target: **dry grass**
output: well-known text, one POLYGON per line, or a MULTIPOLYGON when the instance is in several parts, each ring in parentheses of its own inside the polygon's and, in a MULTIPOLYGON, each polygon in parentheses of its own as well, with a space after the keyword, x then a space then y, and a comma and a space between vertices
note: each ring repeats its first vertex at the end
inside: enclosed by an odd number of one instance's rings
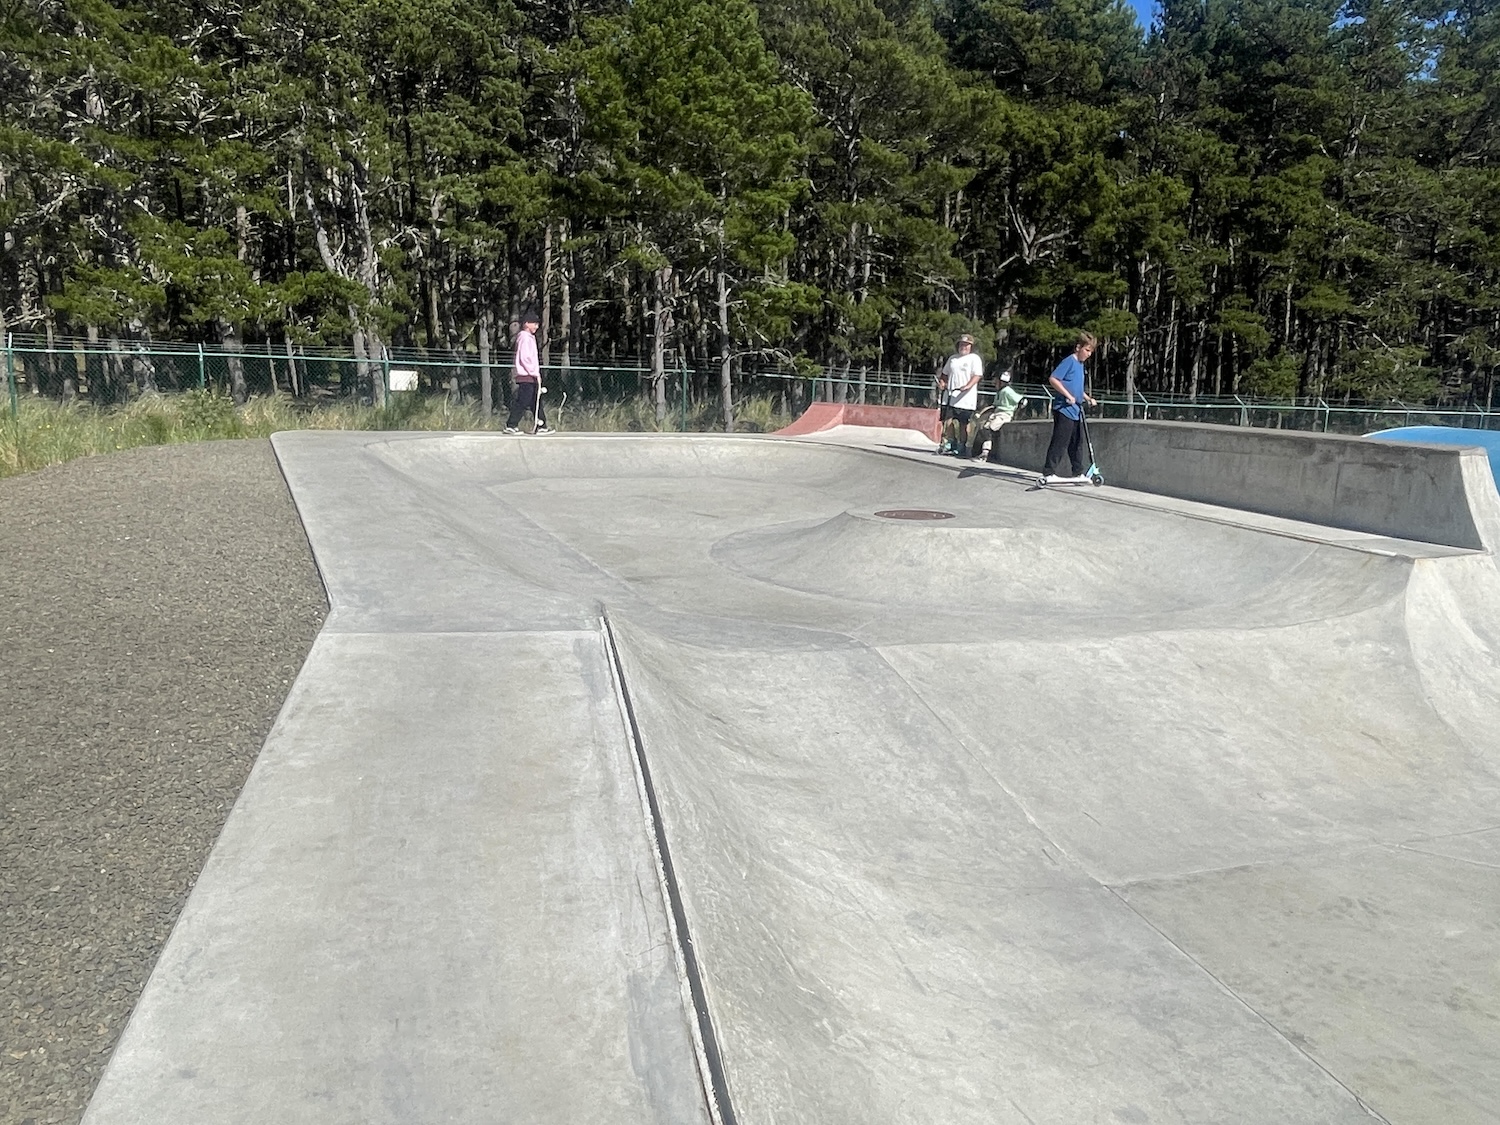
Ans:
MULTIPOLYGON (((342 401, 312 406, 283 395, 256 397, 238 408, 226 395, 212 391, 191 391, 181 394, 144 396, 118 408, 63 403, 32 397, 22 399, 15 418, 0 405, 0 478, 72 459, 146 445, 268 436, 277 431, 303 429, 383 430, 498 430, 504 426, 504 413, 484 417, 476 405, 455 403, 443 396, 396 395, 385 409, 342 401)), ((554 428, 577 432, 649 432, 681 429, 680 409, 671 410, 660 427, 649 399, 637 398, 622 401, 567 403, 552 418, 554 428)), ((789 424, 792 419, 777 409, 779 398, 765 395, 737 403, 736 429, 742 432, 767 432, 789 424)), ((690 431, 714 431, 721 428, 718 402, 708 401, 690 406, 684 427, 690 431)))

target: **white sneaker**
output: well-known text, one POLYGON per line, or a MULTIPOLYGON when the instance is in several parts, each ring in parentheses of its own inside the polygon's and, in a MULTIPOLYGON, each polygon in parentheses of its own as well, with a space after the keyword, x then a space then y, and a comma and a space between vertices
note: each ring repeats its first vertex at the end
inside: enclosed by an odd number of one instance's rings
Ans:
POLYGON ((549 426, 543 425, 536 428, 533 432, 536 434, 548 434, 554 432, 549 426))
POLYGON ((518 435, 520 432, 519 428, 507 426, 505 427, 503 432, 508 435, 518 435))
POLYGON ((1052 484, 1059 483, 1071 479, 1057 474, 1048 474, 1040 477, 1039 482, 1043 484, 1052 484))

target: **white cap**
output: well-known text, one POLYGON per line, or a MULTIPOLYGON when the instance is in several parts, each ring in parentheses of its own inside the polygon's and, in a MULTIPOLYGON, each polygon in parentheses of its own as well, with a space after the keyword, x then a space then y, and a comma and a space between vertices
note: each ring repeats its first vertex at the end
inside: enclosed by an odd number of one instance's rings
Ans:
POLYGON ((1012 376, 1010 371, 1005 371, 998 377, 1001 383, 1011 382, 1012 376))

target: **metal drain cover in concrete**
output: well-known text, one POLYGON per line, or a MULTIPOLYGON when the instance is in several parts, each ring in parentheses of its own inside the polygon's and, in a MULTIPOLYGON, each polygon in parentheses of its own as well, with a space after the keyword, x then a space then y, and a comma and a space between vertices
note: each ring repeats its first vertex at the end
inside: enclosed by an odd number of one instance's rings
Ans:
POLYGON ((955 518, 954 514, 937 510, 919 509, 893 509, 874 512, 876 517, 895 520, 926 521, 945 520, 955 518))

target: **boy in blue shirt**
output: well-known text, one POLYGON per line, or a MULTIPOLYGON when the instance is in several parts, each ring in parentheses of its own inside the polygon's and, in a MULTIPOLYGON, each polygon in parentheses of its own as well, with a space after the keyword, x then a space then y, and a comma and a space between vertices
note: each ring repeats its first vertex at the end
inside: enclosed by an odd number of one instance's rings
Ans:
POLYGON ((1086 393, 1084 362, 1094 353, 1096 338, 1087 332, 1080 332, 1076 339, 1074 351, 1060 362, 1048 379, 1053 396, 1052 406, 1054 427, 1043 469, 1043 480, 1047 483, 1082 478, 1087 469, 1082 448, 1082 437, 1080 401, 1092 407, 1097 403, 1086 393), (1058 477, 1057 470, 1065 454, 1070 460, 1073 473, 1072 478, 1058 477))

